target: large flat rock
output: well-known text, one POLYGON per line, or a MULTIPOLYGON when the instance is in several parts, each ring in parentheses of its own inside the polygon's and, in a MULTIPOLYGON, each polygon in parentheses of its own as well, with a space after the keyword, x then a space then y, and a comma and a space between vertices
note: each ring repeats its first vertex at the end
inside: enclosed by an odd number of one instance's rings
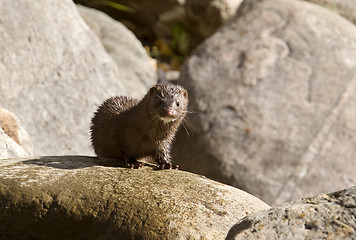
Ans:
POLYGON ((177 137, 175 156, 182 169, 196 172, 243 189, 271 204, 277 204, 303 197, 350 187, 356 184, 356 163, 354 157, 356 153, 356 103, 355 99, 356 93, 356 26, 337 14, 317 5, 303 1, 287 0, 245 0, 239 9, 236 16, 215 34, 196 49, 181 71, 180 83, 187 89, 190 95, 190 117, 194 126, 189 137, 182 131, 177 137))
POLYGON ((232 225, 248 214, 270 208, 264 202, 236 188, 216 182, 201 176, 177 170, 168 170, 156 171, 151 168, 133 169, 114 167, 115 162, 90 157, 78 156, 56 156, 26 159, 9 159, 0 161, 0 236, 5 236, 11 239, 224 239, 232 225))

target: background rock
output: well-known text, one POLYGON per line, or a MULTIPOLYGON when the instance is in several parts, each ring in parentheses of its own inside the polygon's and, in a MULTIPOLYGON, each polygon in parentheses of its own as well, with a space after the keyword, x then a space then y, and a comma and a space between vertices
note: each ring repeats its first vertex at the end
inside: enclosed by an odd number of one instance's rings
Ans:
POLYGON ((59 1, 34 1, 25 0, 21 2, 6 0, 0 5, 0 65, 0 101, 3 106, 13 112, 21 119, 35 146, 36 155, 65 154, 92 154, 89 139, 89 125, 94 111, 101 102, 110 96, 126 94, 124 85, 122 83, 126 66, 121 67, 119 72, 115 63, 105 50, 98 39, 78 14, 75 4, 71 0, 59 1))
POLYGON ((242 0, 171 0, 167 1, 151 0, 140 0, 136 1, 124 0, 117 2, 133 9, 133 12, 127 11, 120 11, 112 7, 90 0, 77 0, 74 2, 89 6, 94 7, 107 13, 127 26, 131 30, 143 41, 153 44, 155 40, 162 38, 169 39, 172 41, 177 41, 173 35, 180 31, 187 33, 185 42, 188 46, 181 47, 180 54, 187 54, 199 43, 212 34, 228 19, 233 16, 235 12, 242 0))
POLYGON ((194 31, 198 31, 198 32, 202 39, 204 39, 210 36, 224 23, 234 15, 240 4, 243 0, 223 0, 225 1, 217 0, 187 0, 185 7, 186 15, 190 22, 190 23, 186 25, 194 28, 194 31))
POLYGON ((325 7, 339 14, 355 24, 356 24, 356 5, 354 0, 306 0, 308 1, 325 7))
POLYGON ((189 115, 195 128, 189 138, 181 131, 178 135, 174 155, 181 168, 199 173, 220 181, 236 186, 249 192, 269 203, 279 203, 322 192, 332 191, 355 185, 356 181, 354 156, 356 152, 355 98, 356 92, 355 60, 356 50, 356 27, 343 18, 319 6, 301 1, 263 1, 247 0, 238 11, 236 17, 200 46, 186 63, 181 73, 180 82, 190 93, 190 110, 196 113, 189 115))
POLYGON ((197 175, 176 170, 169 170, 155 171, 150 168, 132 169, 113 167, 113 162, 78 156, 64 156, 60 157, 44 157, 37 159, 12 159, 0 161, 0 233, 12 239, 45 239, 223 239, 233 224, 246 215, 258 211, 267 209, 270 207, 258 199, 236 188, 219 183, 197 175))
POLYGON ((16 116, 7 110, 0 107, 0 159, 3 159, 17 157, 27 157, 33 155, 33 148, 32 143, 26 131, 22 126, 22 124, 16 116))
POLYGON ((4 159, 20 157, 27 157, 30 155, 29 154, 25 152, 23 148, 19 145, 10 137, 4 132, 2 128, 0 128, 0 159, 4 159))
POLYGON ((285 204, 281 206, 247 216, 234 226, 230 231, 226 240, 237 240, 241 239, 245 240, 254 239, 356 239, 356 186, 352 188, 337 192, 319 195, 315 197, 308 198, 285 204))
POLYGON ((180 14, 182 9, 181 7, 185 5, 185 0, 170 0, 158 1, 154 0, 150 1, 144 0, 138 0, 134 2, 129 0, 120 1, 119 3, 132 8, 133 12, 125 11, 119 11, 113 7, 97 4, 90 0, 76 0, 75 2, 100 9, 122 22, 130 28, 135 34, 141 38, 147 39, 152 38, 154 33, 157 22, 159 22, 162 15, 167 12, 170 12, 170 19, 182 19, 180 14), (179 9, 177 13, 175 9, 179 9))
POLYGON ((106 51, 116 62, 120 70, 122 82, 126 92, 132 97, 139 99, 143 97, 151 86, 157 83, 157 77, 153 65, 141 43, 132 32, 128 30, 125 26, 109 17, 105 14, 97 10, 78 5, 77 6, 80 14, 84 20, 98 37, 102 43, 106 51))

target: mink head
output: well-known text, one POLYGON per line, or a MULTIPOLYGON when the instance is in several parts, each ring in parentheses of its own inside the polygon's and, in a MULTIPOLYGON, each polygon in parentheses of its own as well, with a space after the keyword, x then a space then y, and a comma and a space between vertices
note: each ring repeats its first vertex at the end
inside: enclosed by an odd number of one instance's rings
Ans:
POLYGON ((183 88, 177 85, 167 84, 159 84, 152 87, 149 92, 150 98, 151 99, 150 104, 151 111, 154 115, 158 116, 160 120, 161 120, 165 123, 169 123, 174 121, 183 119, 187 111, 188 99, 188 95, 187 91, 183 88))

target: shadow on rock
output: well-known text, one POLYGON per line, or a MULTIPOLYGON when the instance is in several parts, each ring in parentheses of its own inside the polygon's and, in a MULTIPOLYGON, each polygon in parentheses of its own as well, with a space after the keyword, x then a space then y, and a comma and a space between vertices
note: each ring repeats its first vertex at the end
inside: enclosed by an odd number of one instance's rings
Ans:
POLYGON ((64 156, 45 156, 28 160, 23 161, 24 164, 30 164, 39 166, 43 166, 55 168, 60 169, 77 169, 91 167, 95 166, 114 167, 125 167, 123 162, 116 159, 111 159, 92 157, 88 156, 72 155, 66 155, 64 156))

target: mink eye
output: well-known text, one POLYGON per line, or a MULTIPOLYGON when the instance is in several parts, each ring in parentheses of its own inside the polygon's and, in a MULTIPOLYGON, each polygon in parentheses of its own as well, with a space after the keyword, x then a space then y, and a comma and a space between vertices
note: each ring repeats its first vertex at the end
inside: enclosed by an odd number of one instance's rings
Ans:
POLYGON ((180 102, 178 101, 176 101, 176 106, 179 106, 180 104, 180 102))

